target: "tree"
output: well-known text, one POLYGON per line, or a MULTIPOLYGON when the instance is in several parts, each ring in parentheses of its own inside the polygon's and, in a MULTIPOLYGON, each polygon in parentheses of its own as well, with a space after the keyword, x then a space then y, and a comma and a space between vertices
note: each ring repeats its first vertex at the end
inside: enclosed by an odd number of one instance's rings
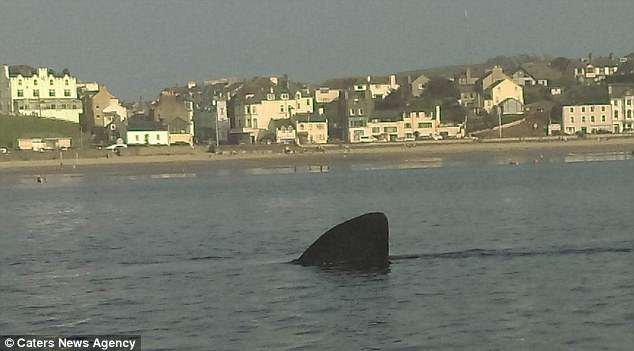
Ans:
POLYGON ((572 62, 570 59, 563 57, 557 57, 551 61, 551 67, 563 73, 567 72, 572 62))
POLYGON ((459 92, 454 83, 445 78, 441 77, 431 77, 429 82, 427 83, 426 88, 421 96, 426 99, 439 100, 443 100, 446 98, 451 98, 455 99, 459 98, 459 92))

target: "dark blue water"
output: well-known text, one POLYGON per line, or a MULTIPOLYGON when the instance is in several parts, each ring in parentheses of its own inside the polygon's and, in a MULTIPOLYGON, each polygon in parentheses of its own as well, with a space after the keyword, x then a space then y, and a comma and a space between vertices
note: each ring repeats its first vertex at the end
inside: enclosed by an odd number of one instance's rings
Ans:
POLYGON ((326 174, 283 170, 199 169, 184 174, 87 172, 70 175, 50 174, 45 185, 36 184, 30 175, 0 175, 0 331, 4 333, 62 334, 139 333, 147 350, 387 350, 515 349, 626 350, 634 345, 633 191, 634 161, 524 164, 518 167, 465 161, 454 167, 394 169, 390 167, 331 166, 326 174), (301 267, 284 263, 298 256, 320 234, 336 223, 368 211, 385 211, 391 223, 391 254, 424 254, 420 258, 394 260, 388 272, 343 272, 301 267))

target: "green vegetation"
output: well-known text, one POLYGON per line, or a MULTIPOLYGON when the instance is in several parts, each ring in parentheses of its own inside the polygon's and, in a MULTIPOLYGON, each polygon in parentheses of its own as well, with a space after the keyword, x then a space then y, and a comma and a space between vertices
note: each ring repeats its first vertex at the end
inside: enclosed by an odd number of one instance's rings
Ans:
POLYGON ((57 120, 45 118, 20 116, 4 116, 0 115, 0 146, 14 147, 18 138, 60 137, 71 137, 73 140, 73 144, 78 144, 80 137, 80 129, 78 124, 57 120))

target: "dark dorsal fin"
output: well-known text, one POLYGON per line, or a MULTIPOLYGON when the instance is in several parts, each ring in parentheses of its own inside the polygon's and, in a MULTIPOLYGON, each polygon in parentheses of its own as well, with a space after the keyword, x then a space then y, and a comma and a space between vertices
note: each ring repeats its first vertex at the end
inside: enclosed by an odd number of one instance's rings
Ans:
POLYGON ((384 213, 368 213, 342 223, 329 230, 318 239, 297 259, 293 263, 309 266, 346 266, 356 268, 381 268, 389 266, 389 233, 387 217, 384 213))

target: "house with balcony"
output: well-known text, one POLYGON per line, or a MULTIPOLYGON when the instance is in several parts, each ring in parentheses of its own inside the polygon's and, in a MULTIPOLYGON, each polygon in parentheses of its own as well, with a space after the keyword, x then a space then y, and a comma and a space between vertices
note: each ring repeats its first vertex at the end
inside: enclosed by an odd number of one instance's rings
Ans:
POLYGON ((447 138, 460 138, 464 137, 464 129, 463 125, 446 125, 441 123, 441 110, 440 106, 436 106, 432 111, 419 108, 406 108, 404 111, 399 109, 395 110, 375 110, 372 115, 363 120, 356 121, 349 127, 350 143, 373 142, 389 142, 410 141, 436 138, 440 137, 447 138))

